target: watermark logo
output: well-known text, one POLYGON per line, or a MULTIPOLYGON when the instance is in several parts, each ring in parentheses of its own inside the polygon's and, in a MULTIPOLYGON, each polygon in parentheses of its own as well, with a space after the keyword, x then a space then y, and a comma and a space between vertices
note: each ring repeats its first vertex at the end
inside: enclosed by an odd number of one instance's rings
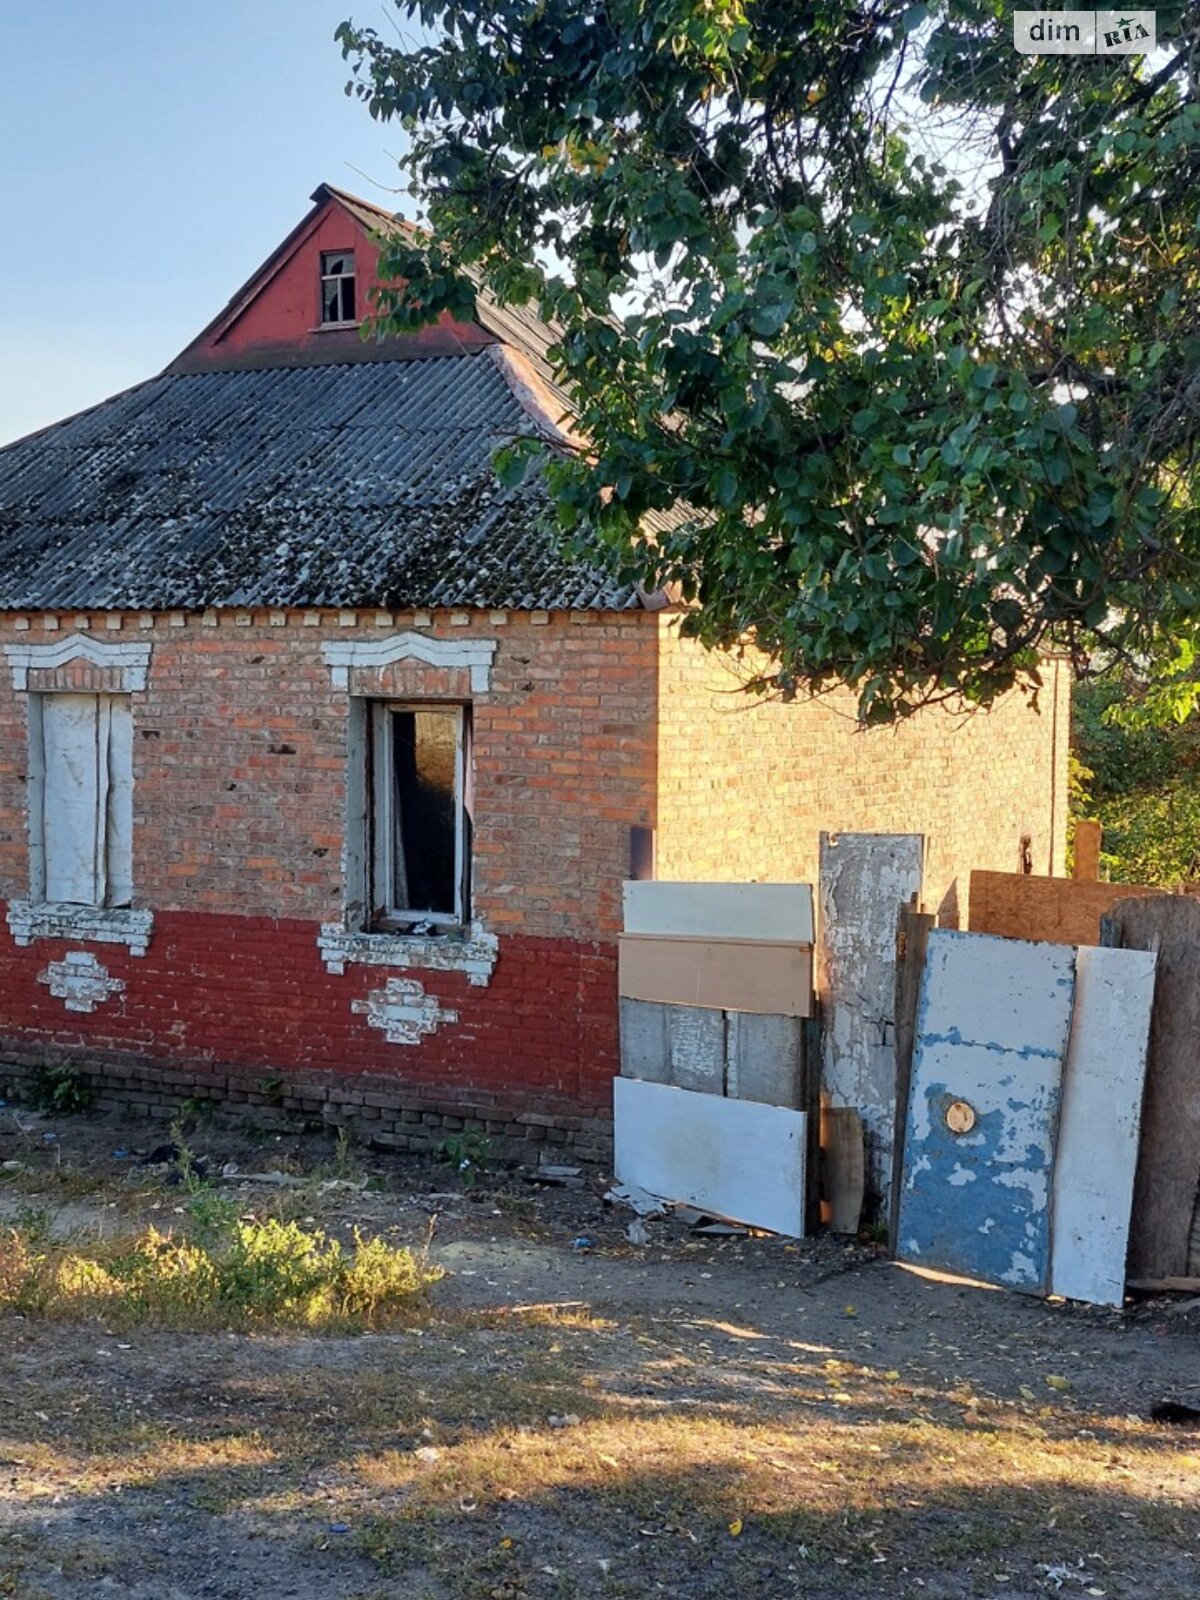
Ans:
POLYGON ((1035 55, 1130 55, 1151 53, 1156 47, 1156 13, 1152 11, 1087 11, 1073 10, 1051 11, 1016 10, 1013 23, 1015 48, 1021 53, 1035 55))

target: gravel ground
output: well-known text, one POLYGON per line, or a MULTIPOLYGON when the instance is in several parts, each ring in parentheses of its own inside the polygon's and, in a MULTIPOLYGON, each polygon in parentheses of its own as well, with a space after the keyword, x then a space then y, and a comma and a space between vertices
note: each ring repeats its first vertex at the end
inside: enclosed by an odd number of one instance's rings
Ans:
MULTIPOLYGON (((349 1238, 355 1228, 425 1249, 447 1272, 413 1326, 356 1339, 112 1329, 0 1318, 0 1595, 67 1600, 111 1593, 149 1600, 272 1596, 297 1600, 550 1600, 557 1598, 900 1595, 1018 1600, 1055 1593, 1169 1600, 1200 1594, 1200 1432, 1149 1423, 1149 1407, 1164 1394, 1200 1386, 1200 1317, 1183 1302, 1148 1301, 1113 1312, 1039 1301, 916 1275, 844 1240, 700 1239, 677 1219, 648 1223, 649 1244, 627 1242, 628 1213, 605 1206, 600 1175, 572 1189, 542 1187, 521 1171, 486 1172, 465 1192, 444 1162, 376 1158, 315 1140, 197 1130, 185 1142, 213 1173, 239 1168, 222 1186, 249 1210, 272 1209, 349 1238), (283 1184, 245 1182, 250 1172, 283 1172, 283 1184)), ((184 1199, 172 1164, 138 1165, 164 1135, 148 1126, 17 1114, 0 1121, 1 1214, 79 1236, 172 1222, 184 1199)))

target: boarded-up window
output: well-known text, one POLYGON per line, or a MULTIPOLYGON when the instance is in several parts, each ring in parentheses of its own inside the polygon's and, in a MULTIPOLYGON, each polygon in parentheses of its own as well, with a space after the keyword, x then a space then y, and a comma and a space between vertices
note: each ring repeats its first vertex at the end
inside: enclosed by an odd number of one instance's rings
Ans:
POLYGON ((368 823, 373 920, 376 926, 412 927, 418 924, 460 924, 468 918, 469 817, 466 796, 468 724, 463 707, 373 703, 369 728, 370 785, 368 823))
POLYGON ((36 696, 32 706, 31 883, 32 897, 48 902, 120 907, 132 900, 132 711, 128 695, 53 694, 36 696))

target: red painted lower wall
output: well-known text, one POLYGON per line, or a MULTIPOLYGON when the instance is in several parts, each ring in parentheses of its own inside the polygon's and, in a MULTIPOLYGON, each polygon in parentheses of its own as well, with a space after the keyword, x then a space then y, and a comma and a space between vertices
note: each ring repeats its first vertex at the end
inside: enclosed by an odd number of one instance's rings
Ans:
POLYGON ((0 923, 0 1043, 19 1040, 23 1056, 39 1044, 59 1052, 118 1054, 189 1066, 207 1062, 285 1076, 291 1071, 394 1077, 397 1083, 467 1098, 471 1091, 530 1105, 542 1100, 608 1112, 618 1059, 616 952, 611 944, 503 934, 489 985, 473 987, 462 974, 349 964, 343 974, 328 973, 318 952, 316 923, 247 917, 158 913, 147 955, 134 957, 123 946, 41 939, 21 949, 0 923), (414 1045, 394 1044, 351 1007, 395 976, 412 977, 458 1017, 414 1045), (49 964, 82 947, 90 950, 108 974, 126 985, 89 1013, 74 1013, 38 979, 49 964))

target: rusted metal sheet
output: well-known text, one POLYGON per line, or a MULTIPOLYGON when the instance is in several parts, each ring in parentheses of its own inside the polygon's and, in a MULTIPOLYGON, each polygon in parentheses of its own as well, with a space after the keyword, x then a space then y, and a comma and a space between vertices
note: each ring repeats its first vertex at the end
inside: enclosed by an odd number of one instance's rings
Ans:
POLYGON ((1051 1179, 1075 984, 1074 949, 937 929, 931 932, 919 1006, 901 1196, 898 1253, 903 1260, 1031 1292, 1047 1290, 1050 1266, 1051 1179))
POLYGON ((624 934, 619 940, 619 989, 623 997, 673 1004, 803 1017, 810 1014, 812 997, 812 949, 801 944, 624 934))

